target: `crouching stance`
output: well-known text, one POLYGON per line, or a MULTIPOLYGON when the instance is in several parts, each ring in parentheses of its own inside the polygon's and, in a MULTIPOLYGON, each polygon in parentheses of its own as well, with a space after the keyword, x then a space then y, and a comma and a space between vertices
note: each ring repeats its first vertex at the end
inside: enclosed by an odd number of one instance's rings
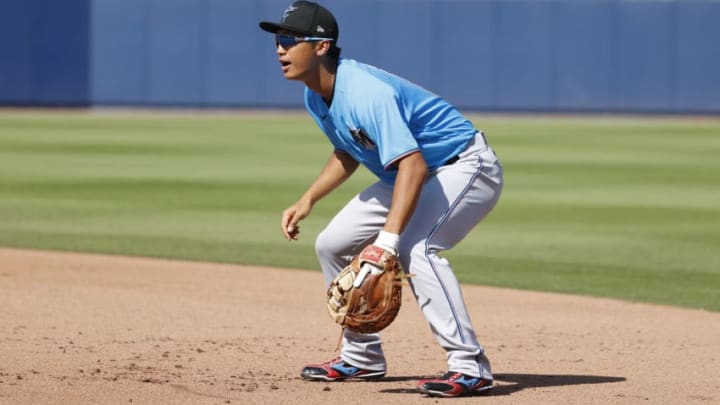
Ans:
MULTIPOLYGON (((282 213, 281 229, 286 239, 295 240, 300 235, 299 223, 309 215, 315 203, 348 179, 361 164, 377 176, 378 181, 359 193, 340 210, 316 239, 316 253, 328 287, 353 259, 367 250, 385 252, 396 259, 402 268, 414 276, 407 281, 437 341, 447 352, 448 372, 439 378, 419 381, 418 390, 428 395, 449 397, 476 394, 492 388, 493 378, 489 361, 477 339, 451 264, 439 254, 457 245, 497 204, 503 185, 502 168, 485 135, 448 102, 415 84, 378 68, 340 56, 338 25, 333 15, 324 7, 308 1, 296 1, 286 9, 280 22, 260 22, 261 29, 275 34, 276 53, 285 79, 302 81, 306 86, 304 99, 307 110, 334 147, 322 171, 301 197, 282 213)), ((328 362, 308 365, 302 371, 303 378, 313 380, 377 379, 386 376, 386 364, 379 334, 343 328, 341 356, 328 362)))

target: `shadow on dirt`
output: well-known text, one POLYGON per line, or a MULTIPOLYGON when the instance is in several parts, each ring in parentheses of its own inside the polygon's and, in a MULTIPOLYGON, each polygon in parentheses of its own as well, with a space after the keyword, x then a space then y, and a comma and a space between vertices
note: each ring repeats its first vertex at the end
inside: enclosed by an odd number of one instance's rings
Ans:
POLYGON ((554 375, 532 374, 495 374, 496 381, 504 383, 512 383, 510 384, 504 384, 496 386, 492 391, 492 395, 507 395, 530 388, 576 385, 612 383, 627 381, 625 377, 603 376, 579 375, 554 375))
MULTIPOLYGON (((532 374, 495 374, 496 386, 489 394, 493 396, 510 395, 521 390, 526 389, 545 387, 575 385, 596 384, 613 383, 626 381, 626 377, 602 376, 578 375, 554 375, 532 374)), ((400 388, 395 389, 385 389, 378 391, 384 393, 416 393, 416 389, 400 388)), ((408 377, 396 377, 386 378, 381 381, 401 381, 418 380, 426 377, 406 376, 408 377)))
POLYGON ((418 381, 424 379, 429 379, 439 377, 436 375, 425 375, 421 376, 395 376, 385 377, 376 381, 383 382, 395 382, 414 381, 418 381))

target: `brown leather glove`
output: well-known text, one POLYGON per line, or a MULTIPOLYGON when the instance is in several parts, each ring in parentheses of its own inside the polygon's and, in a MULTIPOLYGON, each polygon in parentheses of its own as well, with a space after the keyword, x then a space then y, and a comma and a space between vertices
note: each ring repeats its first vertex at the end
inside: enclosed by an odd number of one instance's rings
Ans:
POLYGON ((369 245, 344 269, 337 276, 331 284, 327 292, 328 300, 328 311, 335 322, 354 331, 362 333, 376 333, 387 327, 395 318, 401 306, 402 280, 408 277, 401 267, 396 255, 376 245, 369 245))

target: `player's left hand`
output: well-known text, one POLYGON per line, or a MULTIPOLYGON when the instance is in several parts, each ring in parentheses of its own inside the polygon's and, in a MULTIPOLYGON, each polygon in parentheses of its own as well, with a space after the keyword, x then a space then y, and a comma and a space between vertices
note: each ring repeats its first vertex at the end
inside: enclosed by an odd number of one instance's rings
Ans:
POLYGON ((403 271, 395 254, 375 244, 371 244, 363 249, 361 253, 352 260, 351 264, 341 271, 332 282, 327 292, 327 305, 328 311, 333 320, 340 325, 360 333, 376 333, 383 329, 393 322, 399 310, 401 303, 402 280, 408 277, 403 271))

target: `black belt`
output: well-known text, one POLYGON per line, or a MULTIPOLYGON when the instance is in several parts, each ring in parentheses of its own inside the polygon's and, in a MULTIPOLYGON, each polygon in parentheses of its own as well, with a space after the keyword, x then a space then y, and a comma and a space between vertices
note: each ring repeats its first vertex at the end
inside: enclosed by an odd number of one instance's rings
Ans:
POLYGON ((460 158, 460 156, 459 155, 455 155, 455 156, 447 160, 444 164, 445 165, 451 165, 457 162, 460 158))
MULTIPOLYGON (((460 159, 460 155, 458 154, 445 161, 444 166, 451 165, 455 163, 460 159)), ((483 138, 483 141, 487 144, 484 133, 480 131, 476 131, 476 136, 479 132, 483 138)), ((469 144, 465 146, 467 148, 469 144)))

